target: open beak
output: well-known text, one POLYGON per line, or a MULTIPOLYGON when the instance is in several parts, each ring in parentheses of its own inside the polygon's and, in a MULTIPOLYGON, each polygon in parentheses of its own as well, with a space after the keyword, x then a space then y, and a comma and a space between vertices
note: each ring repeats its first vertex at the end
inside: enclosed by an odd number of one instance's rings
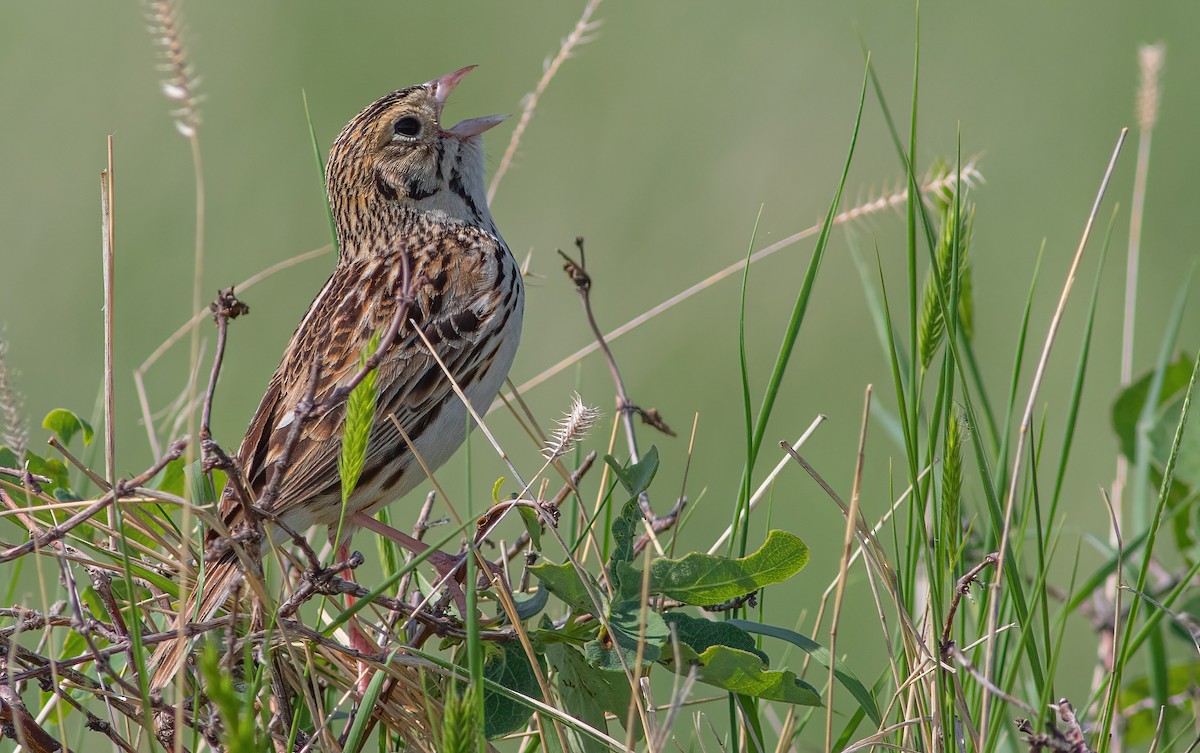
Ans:
MULTIPOLYGON (((427 82, 424 86, 431 89, 438 108, 439 117, 447 99, 463 78, 477 66, 472 65, 460 69, 427 82)), ((478 135, 497 125, 509 116, 503 115, 494 115, 464 120, 448 129, 443 129, 444 133, 460 138, 466 138, 478 135)))

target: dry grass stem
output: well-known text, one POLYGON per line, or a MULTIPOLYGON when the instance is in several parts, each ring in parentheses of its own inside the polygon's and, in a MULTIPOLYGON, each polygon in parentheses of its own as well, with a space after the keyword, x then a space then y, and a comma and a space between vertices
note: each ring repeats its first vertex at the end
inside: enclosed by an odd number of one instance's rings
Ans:
MULTIPOLYGON (((1049 357, 1065 312, 1065 307, 1097 215, 1129 130, 1122 129, 1117 140, 1089 214, 1055 310, 1050 321, 1040 357, 1035 369, 1027 400, 1018 430, 1017 441, 1013 456, 1013 467, 1010 473, 999 550, 999 561, 996 568, 996 583, 1002 583, 1010 536, 1012 515, 1022 475, 1021 470, 1026 458, 1025 450, 1041 385, 1048 367, 1049 357)), ((987 633, 990 638, 985 656, 983 674, 985 678, 992 678, 997 645, 994 638, 998 621, 1000 598, 990 600, 988 612, 987 633)), ((984 693, 980 713, 980 739, 987 739, 987 735, 992 694, 984 693)))
MULTIPOLYGON (((603 335, 603 340, 610 344, 615 340, 725 279, 742 271, 748 263, 754 264, 805 239, 819 234, 822 226, 818 224, 789 236, 746 257, 742 256, 735 262, 671 297, 640 315, 603 335)), ((833 220, 833 225, 839 225, 903 205, 907 201, 908 193, 906 188, 836 215, 833 220)), ((973 161, 963 166, 960 177, 952 173, 934 175, 922 185, 925 194, 937 194, 953 188, 961 180, 962 186, 974 186, 982 181, 982 175, 973 161)), ((593 341, 520 385, 518 391, 526 393, 602 348, 599 341, 593 341)), ((489 409, 488 413, 498 408, 502 402, 499 397, 489 409)))
POLYGON ((115 482, 115 395, 113 354, 114 340, 115 266, 114 237, 115 230, 114 207, 113 138, 110 134, 107 139, 107 169, 101 172, 102 266, 104 313, 104 372, 103 379, 105 427, 104 431, 105 474, 110 489, 115 482))
POLYGON ((856 523, 859 518, 860 497, 863 471, 865 460, 865 447, 869 423, 872 388, 869 384, 865 390, 863 411, 850 504, 847 512, 842 554, 839 566, 839 583, 833 605, 833 615, 831 619, 829 652, 831 656, 827 686, 830 690, 826 704, 826 750, 832 750, 833 740, 833 731, 835 672, 837 660, 837 640, 846 581, 856 532, 856 523))
MULTIPOLYGON (((708 554, 715 555, 723 548, 735 530, 741 527, 747 515, 753 512, 784 468, 792 462, 790 456, 785 453, 775 466, 767 475, 751 497, 744 511, 739 514, 737 520, 726 528, 708 550, 708 554)), ((819 414, 801 436, 790 447, 794 450, 798 450, 827 418, 825 414, 819 414)))
POLYGON ((569 34, 564 38, 556 55, 544 63, 542 76, 533 90, 524 99, 522 113, 512 134, 503 156, 488 188, 487 199, 489 205, 493 201, 501 181, 511 165, 524 133, 532 118, 540 99, 564 62, 572 55, 573 51, 590 40, 589 34, 597 28, 600 23, 591 20, 601 0, 588 0, 581 16, 569 34))

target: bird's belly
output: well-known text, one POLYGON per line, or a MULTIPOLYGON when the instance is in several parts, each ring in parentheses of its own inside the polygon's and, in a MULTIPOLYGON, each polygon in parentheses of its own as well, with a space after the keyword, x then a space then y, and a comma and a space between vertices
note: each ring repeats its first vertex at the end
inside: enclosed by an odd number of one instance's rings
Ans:
MULTIPOLYGON (((434 418, 417 437, 411 437, 415 450, 430 472, 434 472, 454 455, 465 439, 469 421, 474 425, 463 402, 456 393, 451 393, 434 418)), ((520 337, 522 311, 519 307, 509 318, 504 331, 495 334, 501 341, 491 364, 478 380, 468 385, 459 385, 477 413, 484 414, 498 393, 514 360, 520 337)), ((426 480, 427 476, 420 464, 410 453, 406 453, 404 472, 390 489, 379 488, 386 480, 378 479, 355 490, 352 503, 353 510, 371 514, 380 507, 398 499, 426 480)), ((376 420, 389 420, 383 416, 376 420)))

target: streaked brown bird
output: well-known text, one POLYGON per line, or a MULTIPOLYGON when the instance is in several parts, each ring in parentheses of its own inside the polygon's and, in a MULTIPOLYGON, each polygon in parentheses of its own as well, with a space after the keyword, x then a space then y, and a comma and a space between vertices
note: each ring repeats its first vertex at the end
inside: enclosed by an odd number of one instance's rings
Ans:
MULTIPOLYGON (((381 97, 352 119, 336 139, 328 159, 326 184, 340 246, 337 266, 297 327, 235 457, 252 496, 259 499, 275 473, 299 404, 308 392, 314 361, 320 362, 313 398, 319 405, 359 371, 360 359, 372 336, 388 330, 400 305, 405 269, 413 282, 407 315, 425 339, 406 321, 377 366, 375 415, 362 474, 347 503, 340 545, 355 526, 372 524, 368 516, 411 490, 427 476, 391 418, 403 428, 420 458, 433 470, 446 461, 465 440, 468 411, 426 343, 433 348, 477 411, 487 410, 510 369, 520 337, 524 294, 519 266, 496 228, 486 201, 482 134, 504 118, 496 116, 471 119, 443 129, 440 118, 446 99, 473 66, 381 97)), ((344 424, 344 403, 304 424, 269 512, 293 532, 321 523, 336 531, 343 516, 338 462, 344 424)), ((222 608, 237 585, 241 566, 232 550, 208 554, 203 589, 179 607, 182 621, 208 620, 222 608)), ((173 639, 160 645, 151 660, 151 689, 163 689, 177 672, 189 642, 173 639)), ((242 501, 232 483, 225 488, 219 510, 229 531, 247 528, 242 501)), ((280 529, 266 538, 277 543, 289 540, 280 529)), ((220 537, 210 530, 209 547, 220 537)))

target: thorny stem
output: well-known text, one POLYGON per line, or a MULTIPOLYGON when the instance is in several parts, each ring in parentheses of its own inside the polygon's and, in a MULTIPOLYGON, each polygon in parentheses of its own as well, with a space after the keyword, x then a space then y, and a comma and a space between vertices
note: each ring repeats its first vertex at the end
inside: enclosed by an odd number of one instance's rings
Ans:
POLYGON ((580 296, 587 322, 603 354, 617 393, 617 409, 621 415, 632 463, 636 463, 639 458, 635 432, 632 420, 632 413, 636 411, 629 397, 614 357, 595 318, 590 299, 590 293, 592 281, 586 270, 586 262, 583 237, 579 235, 574 242, 580 254, 578 264, 560 249, 559 253, 565 261, 564 270, 573 281, 576 291, 580 296))
MULTIPOLYGON (((565 261, 564 270, 571 279, 580 298, 588 324, 603 355, 613 380, 617 394, 617 407, 625 432, 631 463, 637 463, 640 457, 637 446, 636 435, 632 417, 635 412, 641 416, 643 420, 670 435, 674 435, 655 410, 642 410, 630 400, 615 359, 596 320, 590 298, 592 280, 587 272, 583 236, 578 236, 574 242, 580 254, 578 263, 560 249, 559 253, 565 261)), ((647 493, 643 491, 639 496, 640 505, 647 518, 654 520, 647 493)))
POLYGON ((969 594, 971 584, 978 581, 979 574, 988 567, 994 566, 999 558, 999 552, 992 552, 983 558, 981 562, 975 566, 958 580, 947 614, 941 640, 941 649, 944 653, 950 645, 954 619, 963 597, 969 594))
POLYGON ((208 448, 203 447, 203 443, 211 440, 211 409, 217 381, 222 365, 226 345, 228 321, 249 313, 249 307, 234 296, 234 289, 230 287, 219 291, 217 299, 208 305, 217 328, 218 338, 208 385, 203 404, 200 431, 200 437, 204 454, 208 455, 208 448))

